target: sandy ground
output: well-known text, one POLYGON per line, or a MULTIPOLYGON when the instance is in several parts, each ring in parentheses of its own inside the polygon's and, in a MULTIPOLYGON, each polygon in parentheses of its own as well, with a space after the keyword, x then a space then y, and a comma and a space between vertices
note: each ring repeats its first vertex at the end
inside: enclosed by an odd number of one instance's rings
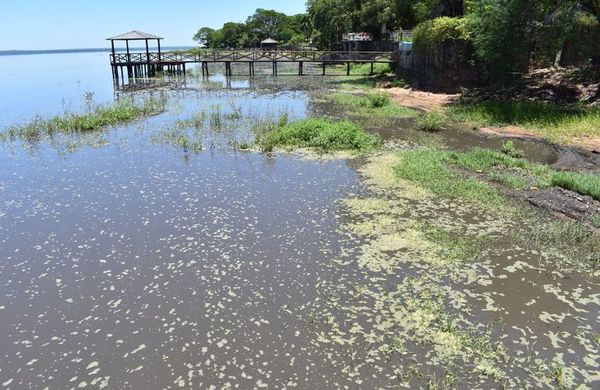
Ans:
POLYGON ((386 92, 391 94, 395 102, 403 106, 418 109, 425 111, 430 111, 441 108, 444 106, 449 104, 458 99, 459 95, 457 94, 450 94, 426 92, 404 88, 390 88, 385 90, 386 92))

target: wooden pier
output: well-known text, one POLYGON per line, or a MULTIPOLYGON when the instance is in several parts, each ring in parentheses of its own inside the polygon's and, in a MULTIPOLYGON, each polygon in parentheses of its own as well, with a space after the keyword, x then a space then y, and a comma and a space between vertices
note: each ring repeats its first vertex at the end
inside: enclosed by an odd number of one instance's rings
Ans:
POLYGON ((173 52, 161 52, 160 42, 163 38, 149 34, 134 31, 129 33, 110 38, 112 46, 112 52, 110 58, 113 75, 116 81, 127 79, 151 77, 164 72, 176 74, 185 74, 189 64, 201 64, 202 76, 209 76, 209 63, 223 63, 226 76, 232 76, 232 64, 247 64, 249 76, 255 76, 255 64, 270 64, 272 68, 272 75, 278 75, 279 63, 298 63, 298 75, 304 75, 304 64, 309 63, 318 63, 322 69, 322 74, 326 75, 326 65, 346 65, 346 75, 351 75, 351 63, 365 63, 371 65, 371 74, 374 70, 374 64, 380 63, 389 64, 397 63, 399 52, 379 52, 367 51, 363 52, 349 51, 277 50, 249 49, 230 50, 210 49, 179 53, 173 52), (130 53, 129 42, 131 40, 145 41, 146 51, 141 53, 130 53), (125 41, 127 46, 127 53, 116 53, 115 48, 115 41, 125 41), (149 40, 156 40, 158 44, 158 51, 152 53, 149 49, 149 40))

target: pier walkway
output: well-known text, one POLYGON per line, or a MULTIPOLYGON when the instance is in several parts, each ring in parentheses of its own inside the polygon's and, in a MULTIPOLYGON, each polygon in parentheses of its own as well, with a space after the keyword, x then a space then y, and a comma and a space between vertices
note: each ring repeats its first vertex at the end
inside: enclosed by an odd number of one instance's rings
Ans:
POLYGON ((254 75, 255 63, 271 63, 273 70, 273 76, 278 74, 278 63, 298 63, 298 75, 304 75, 304 63, 319 63, 322 67, 324 76, 328 65, 343 64, 347 65, 347 74, 350 75, 350 63, 366 63, 371 64, 371 70, 376 63, 392 64, 397 62, 397 52, 351 52, 327 51, 277 50, 207 50, 187 53, 154 52, 138 53, 119 53, 111 54, 111 65, 115 74, 120 69, 123 76, 123 69, 127 70, 129 77, 152 75, 159 71, 185 72, 187 64, 201 64, 203 75, 209 76, 208 63, 222 63, 225 67, 225 75, 232 76, 231 64, 236 63, 248 64, 248 75, 254 75))
POLYGON ((209 76, 209 63, 223 63, 226 76, 232 76, 232 64, 247 64, 249 75, 253 76, 255 72, 255 64, 271 63, 273 76, 278 74, 278 63, 298 63, 298 75, 304 75, 304 63, 318 63, 322 68, 323 75, 325 75, 327 65, 346 65, 346 74, 350 75, 352 63, 365 63, 371 65, 371 74, 376 63, 393 64, 398 62, 399 52, 353 51, 332 51, 261 49, 197 49, 185 52, 162 52, 160 43, 163 38, 158 36, 137 31, 133 31, 128 33, 110 38, 112 49, 110 60, 114 78, 118 81, 120 77, 123 81, 126 74, 129 79, 153 76, 159 72, 186 73, 186 66, 190 64, 201 64, 203 76, 209 76), (145 41, 145 51, 138 53, 130 53, 129 41, 145 41), (126 53, 116 53, 115 48, 116 41, 124 41, 126 45, 126 53), (149 41, 156 41, 158 50, 152 53, 149 48, 149 41))

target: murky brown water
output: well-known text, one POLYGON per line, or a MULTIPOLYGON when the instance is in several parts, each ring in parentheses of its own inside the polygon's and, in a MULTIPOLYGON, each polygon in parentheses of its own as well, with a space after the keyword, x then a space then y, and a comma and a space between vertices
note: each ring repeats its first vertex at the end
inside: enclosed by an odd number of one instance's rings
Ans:
MULTIPOLYGON (((72 153, 62 153, 64 142, 44 143, 32 149, 5 143, 0 154, 0 383, 5 388, 275 388, 318 388, 459 387, 514 388, 582 385, 592 389, 600 384, 600 295, 598 274, 569 271, 547 266, 568 260, 569 254, 547 248, 519 247, 511 237, 522 221, 508 220, 460 201, 443 200, 393 177, 394 152, 351 159, 311 159, 298 155, 265 155, 233 151, 232 140, 248 140, 250 121, 287 111, 293 119, 312 114, 307 85, 292 78, 289 84, 254 85, 239 79, 228 91, 206 84, 199 91, 193 82, 182 90, 166 91, 169 103, 166 114, 109 131, 96 148, 83 141, 72 153), (217 105, 224 115, 240 109, 249 119, 233 119, 217 131, 201 134, 205 150, 196 154, 157 141, 154 136, 200 110, 214 111, 217 105), (442 243, 424 233, 433 226, 453 236, 442 243), (471 252, 460 249, 478 237, 486 239, 471 252)), ((425 142, 442 142, 446 147, 491 146, 484 141, 455 133, 425 142)), ((526 143, 526 151, 544 161, 552 160, 551 151, 526 143)), ((393 139, 399 132, 393 131, 383 137, 393 139)))

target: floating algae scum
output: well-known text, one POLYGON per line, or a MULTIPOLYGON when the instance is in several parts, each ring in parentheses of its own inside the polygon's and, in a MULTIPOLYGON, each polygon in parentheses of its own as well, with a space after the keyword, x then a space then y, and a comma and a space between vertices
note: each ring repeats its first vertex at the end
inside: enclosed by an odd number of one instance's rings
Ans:
MULTIPOLYGON (((498 209, 466 198, 458 199, 415 181, 401 178, 401 167, 411 151, 428 147, 466 150, 475 145, 498 150, 503 142, 452 130, 432 134, 411 129, 416 112, 391 106, 381 96, 351 100, 339 96, 329 99, 321 79, 233 79, 230 85, 216 75, 210 83, 190 76, 185 89, 161 87, 164 111, 132 122, 84 132, 61 132, 34 139, 15 137, 2 140, 0 159, 0 384, 5 388, 383 388, 526 387, 597 388, 600 382, 600 276, 589 250, 546 240, 535 226, 554 226, 556 217, 506 197, 498 209), (324 115, 356 121, 338 128, 354 140, 348 145, 327 131, 329 120, 297 122, 305 118, 324 115), (267 154, 259 141, 268 129, 273 132, 267 154), (349 148, 358 150, 321 155, 323 149, 349 148), (312 132, 305 125, 318 124, 324 131, 312 132), (361 126, 382 138, 363 135, 361 126), (293 150, 318 145, 320 151, 293 150), (347 103, 360 105, 348 112, 347 103)), ((556 159, 555 151, 541 144, 516 142, 514 146, 536 161, 547 164, 556 159)), ((158 92, 133 92, 138 102, 158 92)))

